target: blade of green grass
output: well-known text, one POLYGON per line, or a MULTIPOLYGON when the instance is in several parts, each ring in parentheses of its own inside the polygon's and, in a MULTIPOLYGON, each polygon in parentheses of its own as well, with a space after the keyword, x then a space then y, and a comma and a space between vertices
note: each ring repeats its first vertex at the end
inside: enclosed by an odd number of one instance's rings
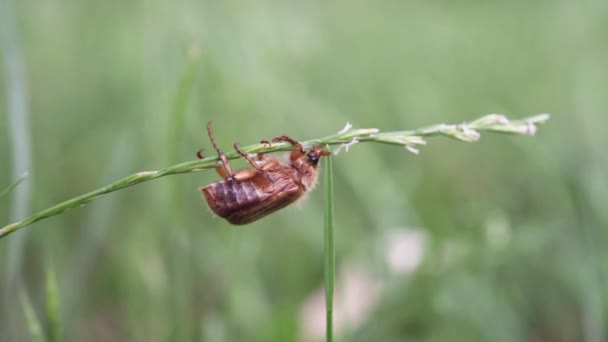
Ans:
POLYGON ((20 296, 21 302, 26 320, 31 339, 34 342, 42 342, 46 341, 43 335, 41 325, 39 320, 33 308, 29 297, 25 291, 20 291, 20 296))
POLYGON ((48 268, 46 276, 46 303, 45 305, 46 321, 48 333, 48 342, 60 342, 60 329, 59 314, 58 297, 55 272, 52 267, 48 268))
POLYGON ((186 121, 186 116, 188 104, 192 95, 196 79, 199 64, 201 59, 199 47, 193 43, 188 53, 188 63, 181 77, 173 103, 169 124, 168 134, 166 146, 166 152, 168 163, 174 163, 178 162, 178 151, 180 151, 180 145, 182 138, 186 121))
POLYGON ((18 179, 12 184, 10 185, 0 193, 0 200, 9 194, 23 181, 27 178, 28 174, 26 171, 19 179, 18 179))
MULTIPOLYGON (((166 341, 180 341, 192 339, 191 334, 194 329, 187 315, 187 307, 188 299, 178 290, 187 288, 187 278, 189 273, 185 269, 187 265, 177 260, 183 260, 182 249, 176 249, 176 239, 159 237, 159 240, 163 241, 164 245, 163 259, 168 273, 169 287, 176 290, 167 292, 167 307, 162 310, 167 310, 170 318, 168 321, 169 331, 166 341)), ((168 138, 166 143, 167 149, 166 154, 168 163, 179 163, 179 153, 182 145, 188 105, 194 89, 198 68, 201 58, 201 53, 198 45, 192 44, 188 54, 188 64, 181 78, 173 104, 172 112, 169 121, 168 138)), ((183 210, 185 206, 181 194, 181 178, 176 178, 170 180, 167 197, 168 213, 172 224, 176 227, 185 227, 183 210)))
POLYGON ((332 156, 326 158, 327 162, 325 168, 325 175, 324 173, 325 185, 324 189, 325 195, 325 287, 326 309, 326 341, 330 342, 333 341, 333 298, 334 288, 335 266, 334 237, 334 209, 333 182, 332 156))

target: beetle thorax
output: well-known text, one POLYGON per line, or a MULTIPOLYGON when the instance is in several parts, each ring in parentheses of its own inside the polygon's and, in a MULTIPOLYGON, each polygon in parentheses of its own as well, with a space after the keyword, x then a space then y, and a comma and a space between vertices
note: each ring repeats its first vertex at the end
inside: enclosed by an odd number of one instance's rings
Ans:
POLYGON ((305 191, 309 191, 313 189, 316 185, 318 172, 317 171, 317 165, 312 165, 306 156, 302 156, 304 157, 299 158, 292 162, 292 167, 295 169, 299 179, 300 184, 302 185, 305 191))

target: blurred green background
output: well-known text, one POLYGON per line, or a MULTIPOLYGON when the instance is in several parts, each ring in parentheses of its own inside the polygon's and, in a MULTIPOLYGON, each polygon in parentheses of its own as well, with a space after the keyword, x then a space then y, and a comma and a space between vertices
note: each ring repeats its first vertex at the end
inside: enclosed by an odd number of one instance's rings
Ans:
MULTIPOLYGON (((213 119, 218 142, 227 151, 235 140, 245 145, 285 133, 302 140, 333 134, 350 121, 356 128, 411 129, 438 123, 459 123, 489 113, 503 113, 514 119, 548 111, 553 117, 533 138, 484 134, 476 145, 433 137, 417 157, 398 147, 362 143, 335 158, 337 283, 336 294, 336 337, 345 341, 608 341, 608 210, 607 154, 608 96, 608 2, 600 0, 512 1, 149 1, 1 0, 0 137, 0 189, 10 184, 19 172, 16 159, 31 160, 28 181, 0 202, 0 226, 138 171, 157 169, 194 158, 199 147, 210 148, 203 126, 213 119), (8 108, 18 100, 22 88, 29 120, 19 130, 10 125, 22 114, 8 108)), ((27 294, 44 330, 57 325, 66 341, 315 341, 323 337, 323 197, 318 188, 300 207, 291 207, 243 228, 211 216, 197 188, 219 179, 213 171, 163 178, 107 195, 85 207, 42 221, 0 241, 0 341, 31 340, 19 295, 27 294), (49 325, 45 318, 45 273, 55 272, 59 323, 49 325)))

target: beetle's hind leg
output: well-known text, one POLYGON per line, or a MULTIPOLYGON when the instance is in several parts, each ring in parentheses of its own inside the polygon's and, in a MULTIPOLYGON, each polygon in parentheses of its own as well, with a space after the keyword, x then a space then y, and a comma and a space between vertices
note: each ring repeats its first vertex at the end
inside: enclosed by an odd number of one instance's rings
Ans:
MULTIPOLYGON (((259 171, 262 171, 262 168, 248 155, 242 151, 238 148, 239 143, 234 143, 234 148, 242 157, 246 159, 253 168, 259 171)), ((262 155, 258 154, 258 158, 260 158, 260 156, 262 155)))
POLYGON ((209 121, 207 127, 208 134, 212 144, 214 148, 217 152, 223 166, 223 168, 220 166, 217 167, 216 170, 220 175, 224 179, 226 179, 233 176, 234 174, 225 154, 221 150, 216 143, 211 129, 212 121, 209 121))
MULTIPOLYGON (((226 179, 230 177, 228 175, 222 166, 219 166, 215 168, 215 169, 222 178, 222 179, 226 179)), ((204 159, 203 153, 204 149, 199 149, 201 150, 197 151, 196 156, 200 159, 204 159)))

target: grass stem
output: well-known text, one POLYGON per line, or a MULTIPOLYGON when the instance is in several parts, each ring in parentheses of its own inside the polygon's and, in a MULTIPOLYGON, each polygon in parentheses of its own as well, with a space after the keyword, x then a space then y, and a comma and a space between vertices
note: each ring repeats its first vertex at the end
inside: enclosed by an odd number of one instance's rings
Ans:
POLYGON ((332 157, 330 156, 327 160, 325 167, 325 175, 324 173, 325 185, 324 189, 325 191, 325 288, 326 310, 326 341, 330 342, 333 341, 333 299, 334 289, 335 267, 334 234, 334 207, 333 184, 333 174, 332 157))
MULTIPOLYGON (((546 122, 549 118, 549 114, 542 114, 520 120, 508 120, 504 115, 491 114, 470 122, 457 125, 442 124, 416 130, 404 131, 382 132, 376 128, 364 129, 350 129, 321 138, 301 142, 305 147, 318 144, 325 145, 341 145, 333 154, 337 154, 343 146, 347 149, 356 143, 371 142, 403 146, 410 152, 417 154, 419 147, 427 144, 423 137, 441 135, 465 142, 473 142, 478 140, 482 131, 521 135, 534 135, 536 131, 536 125, 546 122)), ((37 213, 20 221, 12 223, 0 228, 0 239, 35 222, 63 213, 68 210, 85 205, 97 197, 109 193, 134 185, 165 176, 193 172, 215 168, 218 164, 219 157, 215 156, 197 160, 190 161, 178 164, 156 171, 144 171, 130 175, 103 187, 60 203, 37 213)), ((293 150, 293 146, 288 143, 275 143, 270 146, 262 144, 256 144, 241 148, 246 153, 268 153, 293 150)), ((226 155, 228 159, 234 159, 242 157, 237 153, 233 152, 226 155)))

